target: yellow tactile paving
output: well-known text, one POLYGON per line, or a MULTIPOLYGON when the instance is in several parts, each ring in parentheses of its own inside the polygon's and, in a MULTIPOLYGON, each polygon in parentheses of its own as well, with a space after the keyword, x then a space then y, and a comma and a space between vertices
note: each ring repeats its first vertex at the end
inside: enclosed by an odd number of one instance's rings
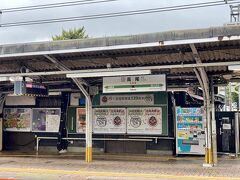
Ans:
POLYGON ((205 180, 227 180, 225 179, 232 180, 240 180, 240 178, 226 177, 221 177, 197 176, 184 176, 168 175, 156 174, 136 173, 125 173, 105 172, 100 172, 80 171, 76 171, 48 169, 20 168, 2 168, 1 167, 0 172, 9 172, 32 173, 43 174, 41 173, 48 174, 53 174, 76 175, 86 175, 108 177, 126 177, 145 178, 151 178, 170 179, 178 179, 205 180))

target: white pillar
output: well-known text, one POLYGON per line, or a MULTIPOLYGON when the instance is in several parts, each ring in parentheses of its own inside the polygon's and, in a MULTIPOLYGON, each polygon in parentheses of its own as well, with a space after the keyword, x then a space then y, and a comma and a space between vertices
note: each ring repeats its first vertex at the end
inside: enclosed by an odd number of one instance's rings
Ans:
POLYGON ((73 78, 73 80, 80 90, 81 90, 85 97, 86 101, 86 106, 85 104, 86 110, 86 130, 85 134, 86 140, 86 148, 85 161, 87 162, 91 162, 92 160, 92 103, 91 98, 85 89, 77 78, 73 78))
POLYGON ((216 165, 218 161, 217 158, 217 137, 216 126, 215 111, 215 101, 214 86, 213 77, 211 77, 211 96, 212 94, 211 103, 212 110, 211 108, 212 115, 212 119, 211 117, 212 123, 212 144, 213 160, 213 164, 216 165))

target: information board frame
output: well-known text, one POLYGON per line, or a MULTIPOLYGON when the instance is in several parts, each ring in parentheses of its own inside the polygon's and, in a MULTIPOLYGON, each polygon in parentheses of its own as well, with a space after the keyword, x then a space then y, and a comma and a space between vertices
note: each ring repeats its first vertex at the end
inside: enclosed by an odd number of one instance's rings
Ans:
POLYGON ((61 108, 32 108, 32 132, 39 133, 37 132, 41 133, 45 132, 43 133, 57 133, 59 129, 59 126, 57 131, 47 131, 46 129, 47 125, 46 124, 47 120, 46 118, 47 114, 47 110, 59 110, 59 125, 60 127, 61 113, 61 108), (33 125, 34 121, 34 115, 35 117, 34 113, 34 110, 41 110, 45 111, 45 117, 44 115, 45 119, 45 130, 35 130, 34 127, 34 123, 33 125))

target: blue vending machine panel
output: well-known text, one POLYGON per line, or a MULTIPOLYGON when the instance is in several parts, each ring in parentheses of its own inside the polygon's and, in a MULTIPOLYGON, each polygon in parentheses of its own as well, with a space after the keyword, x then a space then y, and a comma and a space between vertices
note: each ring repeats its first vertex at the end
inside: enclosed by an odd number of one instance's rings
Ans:
POLYGON ((189 154, 204 155, 205 153, 205 120, 203 114, 203 108, 185 108, 177 107, 176 110, 176 154, 189 154))

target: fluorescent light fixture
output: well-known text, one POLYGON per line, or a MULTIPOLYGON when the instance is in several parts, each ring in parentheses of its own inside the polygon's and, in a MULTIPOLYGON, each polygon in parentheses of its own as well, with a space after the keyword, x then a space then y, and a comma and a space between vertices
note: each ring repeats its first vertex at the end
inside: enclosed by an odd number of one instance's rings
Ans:
POLYGON ((2 82, 5 81, 9 81, 10 78, 8 77, 0 77, 0 81, 2 82))
POLYGON ((230 65, 229 67, 228 65, 228 70, 235 71, 240 71, 240 65, 230 65))
MULTIPOLYGON (((19 77, 0 77, 0 81, 9 81, 13 82, 18 81, 23 81, 23 77, 17 76, 19 77)), ((26 81, 28 82, 32 82, 34 80, 30 79, 32 78, 26 77, 26 81)))
POLYGON ((151 70, 139 70, 133 71, 125 70, 123 71, 110 71, 94 72, 88 72, 78 73, 66 74, 66 77, 69 78, 80 78, 97 77, 104 77, 119 76, 123 76, 140 75, 144 75, 151 74, 151 70))

